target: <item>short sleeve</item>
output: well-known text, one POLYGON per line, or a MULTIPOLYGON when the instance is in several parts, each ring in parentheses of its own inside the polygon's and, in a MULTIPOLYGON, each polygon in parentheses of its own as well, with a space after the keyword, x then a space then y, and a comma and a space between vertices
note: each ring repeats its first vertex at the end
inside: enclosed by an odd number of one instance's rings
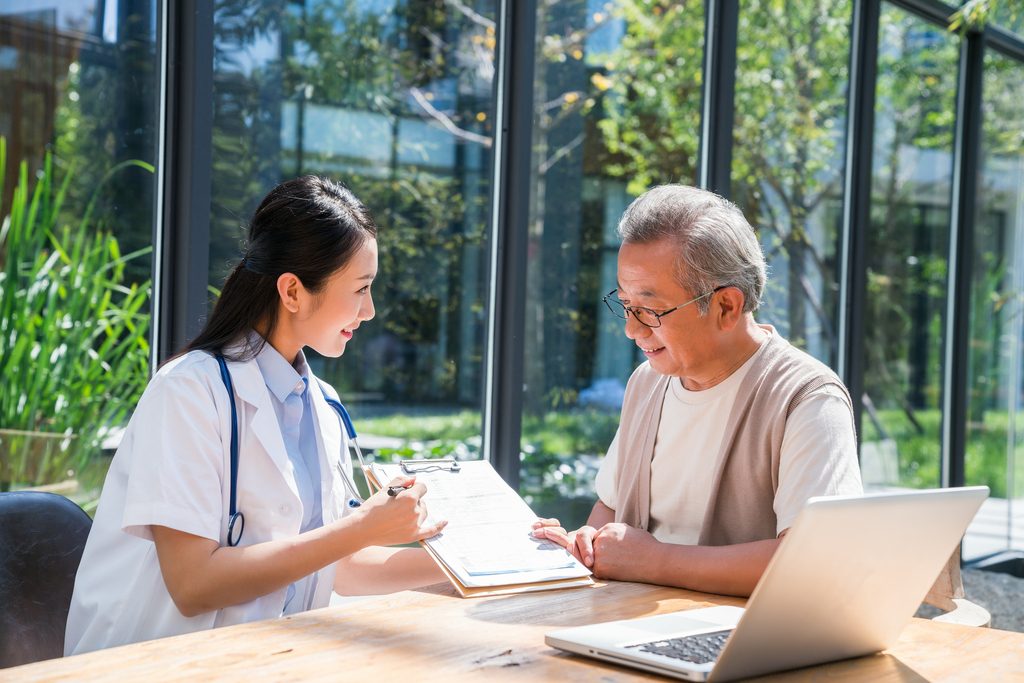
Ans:
POLYGON ((125 532, 152 541, 151 525, 163 526, 219 542, 223 513, 222 479, 225 460, 220 421, 211 386, 199 378, 181 372, 160 378, 148 388, 133 417, 132 441, 129 453, 130 463, 122 527, 125 532))
POLYGON ((777 520, 777 534, 790 528, 808 500, 813 496, 858 495, 863 493, 851 410, 838 387, 826 385, 813 392, 797 406, 787 420, 780 454, 779 482, 774 504, 777 520))
POLYGON ((595 485, 596 492, 601 502, 611 510, 617 509, 617 483, 615 479, 618 445, 620 431, 617 430, 596 476, 595 485))

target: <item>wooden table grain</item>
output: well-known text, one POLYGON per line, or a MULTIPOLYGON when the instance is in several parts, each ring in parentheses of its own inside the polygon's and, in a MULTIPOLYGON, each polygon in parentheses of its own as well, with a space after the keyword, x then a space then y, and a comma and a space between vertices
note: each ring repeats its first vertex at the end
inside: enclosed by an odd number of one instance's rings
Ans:
MULTIPOLYGON (((743 605, 745 600, 640 584, 610 582, 587 588, 476 599, 460 599, 451 588, 441 585, 298 615, 147 642, 0 671, 0 680, 15 683, 69 681, 207 681, 247 683, 302 681, 371 681, 383 683, 412 683, 420 681, 622 681, 669 680, 661 677, 565 653, 545 645, 543 633, 555 629, 717 605, 743 605)), ((892 649, 877 655, 794 671, 760 679, 767 681, 880 681, 885 682, 1024 681, 1024 634, 973 628, 914 619, 892 649)))

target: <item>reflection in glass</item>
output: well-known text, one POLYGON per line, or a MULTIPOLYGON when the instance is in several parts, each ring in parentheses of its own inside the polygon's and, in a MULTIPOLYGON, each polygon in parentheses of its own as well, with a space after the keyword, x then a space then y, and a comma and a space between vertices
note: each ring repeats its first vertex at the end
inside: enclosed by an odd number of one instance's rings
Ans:
MULTIPOLYGON (((9 207, 19 163, 27 160, 30 174, 37 175, 47 154, 52 154, 59 180, 70 170, 73 177, 64 206, 66 220, 77 224, 104 176, 120 163, 132 160, 155 163, 157 85, 155 51, 156 0, 121 0, 120 4, 93 0, 9 0, 0 5, 0 135, 7 139, 7 160, 2 205, 9 207)), ((118 238, 123 254, 151 246, 153 223, 153 174, 135 165, 118 172, 116 178, 103 184, 91 217, 118 238)), ((128 263, 128 281, 142 283, 150 277, 149 256, 128 263)))
POLYGON ((1024 539, 1018 534, 1023 512, 1019 500, 1024 497, 1024 413, 1021 394, 1024 387, 1024 190, 1024 156, 1019 139, 1024 128, 1024 65, 997 54, 986 54, 983 94, 983 142, 974 244, 967 428, 968 432, 965 465, 965 483, 989 485, 992 494, 986 508, 990 522, 982 534, 974 533, 965 540, 964 556, 973 557, 1009 549, 1024 549, 1024 539), (1018 526, 1016 538, 1011 522, 1017 516, 1018 526))
POLYGON ((0 401, 0 490, 27 485, 59 484, 59 489, 92 511, 110 459, 98 457, 102 449, 114 449, 148 379, 150 346, 148 336, 157 104, 156 18, 159 9, 156 0, 7 0, 0 4, 0 137, 7 144, 0 201, 0 306, 3 310, 0 361, 4 383, 0 401), (28 208, 38 195, 37 211, 28 208))
POLYGON ((1016 33, 1019 36, 1024 36, 1024 8, 1019 3, 1011 2, 1003 2, 998 5, 993 16, 989 17, 991 22, 1001 27, 1016 33))
POLYGON ((483 0, 459 2, 356 0, 218 0, 216 6, 210 284, 217 288, 240 255, 244 224, 266 192, 279 182, 311 172, 341 181, 365 203, 379 227, 380 270, 373 288, 377 319, 362 325, 341 359, 311 358, 313 369, 337 388, 355 420, 363 444, 386 452, 478 455, 479 445, 486 274, 485 229, 489 219, 495 32, 493 1, 483 0))
POLYGON ((870 225, 867 244, 868 289, 863 333, 865 349, 861 461, 864 483, 934 488, 940 481, 941 396, 951 190, 952 153, 959 37, 891 6, 883 5, 879 33, 870 225))
POLYGON ((632 199, 652 185, 670 182, 694 183, 698 147, 704 12, 702 2, 646 3, 577 0, 538 3, 534 117, 525 338, 525 394, 521 491, 538 514, 558 517, 567 528, 584 524, 594 501, 593 477, 617 427, 624 388, 633 369, 643 360, 635 344, 623 335, 623 322, 610 314, 600 299, 616 285, 618 240, 615 231, 619 218, 632 199))
POLYGON ((845 0, 825 4, 803 0, 782 3, 775 0, 749 0, 741 3, 738 37, 732 181, 732 197, 758 232, 771 272, 757 321, 774 325, 785 339, 826 363, 835 366, 837 350, 838 249, 841 235, 851 3, 845 0))

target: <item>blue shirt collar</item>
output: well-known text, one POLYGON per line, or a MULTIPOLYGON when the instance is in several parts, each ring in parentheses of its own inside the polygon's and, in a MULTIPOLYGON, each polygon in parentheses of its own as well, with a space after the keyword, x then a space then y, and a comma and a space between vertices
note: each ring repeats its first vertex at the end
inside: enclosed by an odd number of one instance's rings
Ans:
POLYGON ((295 361, 295 367, 291 364, 268 342, 255 358, 268 388, 277 399, 283 403, 288 396, 293 393, 301 383, 303 392, 308 383, 308 367, 302 350, 299 351, 295 361))

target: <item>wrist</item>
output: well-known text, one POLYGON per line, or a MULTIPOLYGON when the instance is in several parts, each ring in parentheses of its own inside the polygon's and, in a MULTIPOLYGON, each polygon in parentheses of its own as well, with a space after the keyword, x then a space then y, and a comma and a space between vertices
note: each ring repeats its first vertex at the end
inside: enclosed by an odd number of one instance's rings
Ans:
POLYGON ((366 533, 367 512, 361 508, 357 508, 349 514, 333 522, 329 527, 330 538, 339 552, 339 558, 349 556, 373 544, 369 539, 370 534, 366 533))
POLYGON ((671 544, 663 543, 651 536, 649 540, 649 544, 641 558, 641 572, 644 583, 665 585, 666 575, 671 571, 670 567, 673 560, 671 549, 671 544))

